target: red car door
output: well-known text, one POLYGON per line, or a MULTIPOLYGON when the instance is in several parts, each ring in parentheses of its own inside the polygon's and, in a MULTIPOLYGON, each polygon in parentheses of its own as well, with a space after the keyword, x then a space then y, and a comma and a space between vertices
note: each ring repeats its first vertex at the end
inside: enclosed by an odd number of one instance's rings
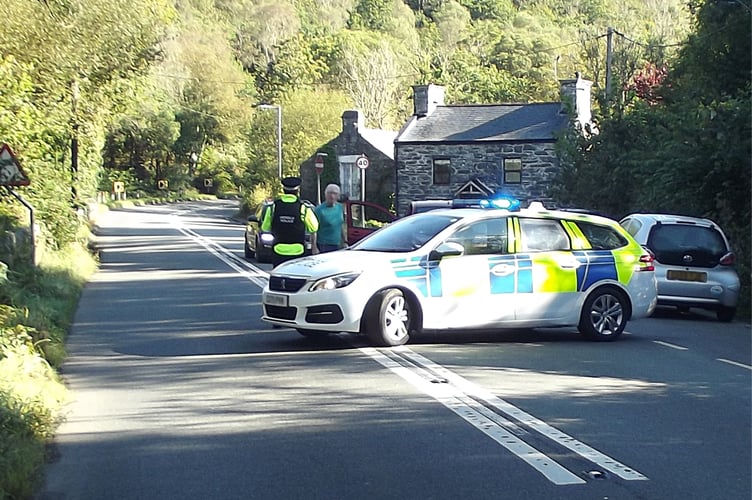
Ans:
POLYGON ((345 211, 347 227, 348 244, 352 245, 369 234, 397 218, 394 214, 384 207, 367 201, 349 200, 345 202, 345 211))

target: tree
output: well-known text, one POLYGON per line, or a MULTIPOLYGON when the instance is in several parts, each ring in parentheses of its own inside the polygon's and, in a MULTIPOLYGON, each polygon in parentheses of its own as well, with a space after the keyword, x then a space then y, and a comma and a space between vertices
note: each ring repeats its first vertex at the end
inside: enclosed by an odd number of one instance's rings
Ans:
MULTIPOLYGON (((298 166, 317 151, 318 147, 335 137, 340 130, 342 112, 353 104, 344 93, 338 91, 320 90, 300 90, 281 102, 283 113, 283 175, 298 175, 298 166)), ((276 118, 273 113, 260 109, 253 117, 247 136, 248 155, 246 160, 243 184, 248 189, 259 186, 268 191, 269 196, 275 195, 278 188, 276 118)))
POLYGON ((752 126, 750 41, 751 23, 749 2, 702 2, 696 4, 696 31, 690 36, 666 74, 656 74, 641 97, 639 92, 617 113, 602 113, 598 125, 600 134, 585 138, 562 141, 565 169, 561 181, 561 200, 604 211, 618 217, 635 210, 680 213, 711 218, 721 225, 731 240, 738 257, 737 261, 743 286, 742 303, 749 303, 750 272, 749 259, 752 249, 750 242, 752 155, 752 126), (619 192, 618 198, 602 194, 619 192))
POLYGON ((512 0, 458 0, 460 4, 468 10, 473 19, 487 19, 499 21, 503 21, 513 16, 515 12, 514 6, 512 0))
POLYGON ((363 29, 373 31, 389 32, 391 24, 391 17, 394 9, 393 0, 358 0, 352 13, 350 18, 349 25, 350 29, 363 29))
POLYGON ((354 32, 349 36, 341 36, 340 41, 338 59, 338 83, 349 95, 357 108, 363 112, 369 125, 379 128, 392 127, 396 106, 401 90, 402 65, 391 44, 386 40, 364 32, 354 32))
MULTIPOLYGON (((38 109, 44 109, 44 116, 33 130, 17 131, 15 149, 24 152, 24 166, 35 173, 27 194, 38 211, 38 217, 52 232, 53 244, 65 245, 74 238, 78 228, 73 205, 94 193, 101 161, 105 124, 110 115, 128 96, 120 91, 129 87, 125 83, 132 75, 143 74, 157 55, 157 46, 172 18, 173 10, 166 1, 135 0, 128 2, 113 2, 102 0, 80 0, 37 2, 11 0, 0 3, 0 16, 5 20, 0 36, 0 53, 14 55, 13 65, 21 67, 33 89, 33 104, 38 109), (73 144, 78 145, 78 155, 74 154, 73 144)), ((0 102, 0 109, 8 109, 9 102, 0 102)))
POLYGON ((470 14, 464 7, 454 0, 449 0, 441 4, 440 8, 432 13, 438 36, 438 42, 435 48, 436 66, 440 70, 448 66, 452 56, 458 45, 466 36, 466 31, 470 24, 470 14))

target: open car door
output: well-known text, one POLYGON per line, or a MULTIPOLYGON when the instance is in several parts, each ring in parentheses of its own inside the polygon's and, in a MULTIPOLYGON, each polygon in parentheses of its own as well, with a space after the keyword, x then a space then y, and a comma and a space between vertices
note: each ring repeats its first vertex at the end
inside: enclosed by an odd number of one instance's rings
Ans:
POLYGON ((383 226, 396 219, 395 215, 387 209, 377 204, 365 201, 351 200, 345 201, 345 212, 347 227, 347 242, 351 245, 383 226))

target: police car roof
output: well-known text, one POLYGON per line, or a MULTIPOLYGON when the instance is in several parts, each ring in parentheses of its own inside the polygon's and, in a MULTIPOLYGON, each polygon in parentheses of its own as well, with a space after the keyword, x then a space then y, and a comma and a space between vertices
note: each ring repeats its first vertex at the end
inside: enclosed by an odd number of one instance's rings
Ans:
POLYGON ((555 210, 549 210, 539 206, 531 208, 526 208, 515 210, 510 210, 495 208, 441 208, 415 215, 448 215, 463 218, 480 218, 509 215, 514 215, 537 218, 553 218, 569 220, 596 222, 603 224, 612 225, 619 223, 614 220, 603 216, 574 212, 555 210))

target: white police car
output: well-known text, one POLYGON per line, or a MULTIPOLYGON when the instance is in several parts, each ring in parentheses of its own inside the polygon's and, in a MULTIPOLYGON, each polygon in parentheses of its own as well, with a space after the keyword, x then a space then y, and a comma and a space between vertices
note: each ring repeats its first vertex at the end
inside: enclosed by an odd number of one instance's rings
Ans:
POLYGON ((617 222, 602 217, 566 212, 548 211, 541 207, 516 211, 469 208, 435 210, 403 218, 379 230, 348 249, 296 259, 274 268, 263 292, 263 320, 281 326, 290 326, 307 336, 333 332, 367 333, 374 345, 403 345, 414 331, 431 330, 525 327, 577 327, 581 333, 592 340, 614 340, 622 334, 628 319, 650 316, 656 304, 656 281, 651 254, 642 248, 617 222))

